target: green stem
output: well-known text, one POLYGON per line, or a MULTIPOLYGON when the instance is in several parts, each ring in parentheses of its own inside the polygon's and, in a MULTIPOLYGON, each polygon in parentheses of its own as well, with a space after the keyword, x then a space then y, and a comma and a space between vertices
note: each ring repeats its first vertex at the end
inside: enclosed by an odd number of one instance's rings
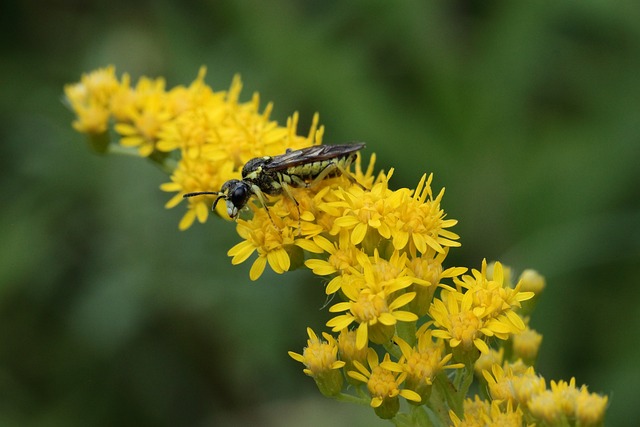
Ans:
POLYGON ((133 147, 125 147, 119 144, 112 143, 108 146, 107 153, 112 154, 122 155, 136 157, 141 157, 137 149, 133 147))
POLYGON ((444 427, 447 425, 432 409, 428 407, 416 406, 412 406, 412 416, 415 421, 415 425, 421 426, 432 427, 444 427))
POLYGON ((402 355, 400 349, 391 342, 386 342, 388 343, 383 344, 383 346, 387 353, 388 353, 395 358, 399 360, 402 355))
POLYGON ((370 406, 370 400, 365 397, 361 397, 345 393, 340 393, 336 395, 330 397, 339 401, 349 403, 353 403, 365 406, 370 406))
POLYGON ((457 414, 456 403, 457 405, 456 399, 457 391, 452 383, 444 373, 441 373, 434 379, 432 391, 428 406, 433 413, 433 416, 437 416, 441 425, 447 425, 449 421, 449 408, 453 409, 457 414))
POLYGON ((397 335, 405 341, 411 346, 414 346, 416 343, 416 321, 412 322, 398 322, 396 325, 396 331, 397 335))
POLYGON ((474 375, 473 363, 467 363, 464 368, 457 370, 454 380, 452 385, 448 380, 446 382, 451 386, 452 392, 448 391, 445 391, 447 399, 451 408, 460 417, 462 417, 464 412, 463 405, 464 400, 467 396, 468 391, 473 381, 474 375))

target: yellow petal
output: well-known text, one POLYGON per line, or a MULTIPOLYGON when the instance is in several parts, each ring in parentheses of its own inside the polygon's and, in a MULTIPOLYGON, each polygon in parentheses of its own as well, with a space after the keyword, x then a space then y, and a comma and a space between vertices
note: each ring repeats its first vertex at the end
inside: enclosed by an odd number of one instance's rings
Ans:
POLYGON ((305 363, 305 357, 300 354, 290 351, 288 351, 289 356, 293 358, 295 360, 302 363, 305 363))
POLYGON ((346 315, 341 315, 329 320, 326 325, 331 328, 333 332, 339 332, 347 328, 355 319, 350 314, 344 314, 346 315))
POLYGON ((329 312, 338 312, 345 311, 349 310, 351 306, 351 302, 341 302, 335 304, 329 308, 329 312))
POLYGON ((318 254, 323 253, 323 250, 317 244, 310 240, 306 239, 298 239, 295 241, 295 245, 305 250, 305 251, 318 254))
POLYGON ((120 140, 120 144, 126 147, 135 147, 141 145, 143 142, 142 138, 141 138, 137 136, 131 136, 129 137, 122 137, 120 140))
POLYGON ((265 256, 259 256, 254 262, 250 270, 250 279, 253 281, 257 280, 262 274, 264 271, 266 264, 267 260, 265 256))
POLYGON ((368 227, 367 225, 362 223, 358 223, 354 228, 352 231, 351 236, 351 243, 355 245, 359 244, 360 243, 364 240, 368 227))
POLYGON ((314 242, 327 253, 332 254, 335 252, 335 248, 333 244, 326 238, 322 236, 318 235, 313 238, 314 242))
POLYGON ((208 217, 209 211, 208 207, 206 204, 202 203, 198 203, 195 207, 196 216, 197 218, 200 223, 204 223, 208 217))
POLYGON ((435 250, 439 253, 444 253, 444 250, 440 244, 434 239, 430 236, 424 236, 427 245, 435 250))
POLYGON ((397 298, 389 305, 389 309, 392 310, 399 308, 407 304, 412 301, 415 297, 416 296, 416 292, 409 292, 402 295, 397 298))
POLYGON ((267 259, 272 270, 277 273, 281 274, 288 270, 290 266, 290 259, 287 253, 284 249, 280 248, 278 249, 272 250, 267 253, 267 259))
POLYGON ((485 342, 481 339, 477 338, 474 340, 474 344, 477 349, 483 354, 488 354, 489 352, 489 348, 485 342))
POLYGON ((408 242, 409 237, 409 233, 404 231, 400 231, 398 230, 394 233, 393 240, 393 245, 395 249, 400 250, 404 248, 408 242))
POLYGON ((378 321, 384 325, 391 326, 396 324, 397 322, 396 317, 394 317, 395 312, 394 314, 393 314, 386 312, 385 313, 381 313, 378 317, 378 321))
POLYGON ((418 320, 418 316, 414 313, 407 311, 395 311, 394 310, 393 315, 398 321, 409 322, 417 321, 418 320))
POLYGON ((256 249, 249 241, 244 241, 239 243, 233 247, 228 251, 227 255, 233 257, 232 262, 233 265, 237 265, 245 261, 256 249))
POLYGON ((368 382, 368 378, 362 374, 358 372, 354 371, 348 371, 348 376, 362 382, 366 383, 368 382))
POLYGON ((361 349, 365 348, 368 341, 368 327, 366 323, 361 323, 358 328, 356 334, 356 347, 357 349, 361 349))
POLYGON ((160 185, 160 189, 163 191, 168 192, 173 192, 182 190, 182 185, 176 182, 168 182, 160 185))
POLYGON ((165 203, 165 208, 169 209, 174 207, 178 205, 183 199, 182 195, 180 194, 175 194, 170 200, 165 203))
POLYGON ((400 391, 400 395, 404 397, 405 399, 416 402, 421 402, 422 398, 419 394, 411 390, 405 389, 404 389, 400 391))
POLYGON ((179 223, 179 229, 183 231, 189 228, 193 223, 195 219, 195 212, 192 210, 188 210, 182 218, 179 223))
POLYGON ((332 265, 325 261, 317 259, 311 259, 306 261, 305 262, 305 266, 313 271, 314 274, 322 276, 333 274, 337 271, 332 265))
POLYGON ((371 400, 370 405, 371 407, 376 408, 382 405, 383 401, 383 399, 379 397, 373 397, 371 400))
POLYGON ((332 279, 327 285, 325 292, 328 296, 336 292, 341 288, 342 284, 342 278, 341 276, 337 276, 332 279))
POLYGON ((334 222, 336 225, 342 228, 351 228, 360 223, 360 220, 354 216, 348 215, 349 216, 344 216, 336 219, 334 222))

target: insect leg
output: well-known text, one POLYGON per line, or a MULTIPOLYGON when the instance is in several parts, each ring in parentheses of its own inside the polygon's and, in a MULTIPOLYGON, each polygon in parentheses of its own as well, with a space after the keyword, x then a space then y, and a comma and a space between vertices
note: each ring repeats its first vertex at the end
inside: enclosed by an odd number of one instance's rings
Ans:
POLYGON ((310 188, 315 186, 326 178, 337 169, 337 164, 336 166, 335 162, 330 162, 315 178, 305 185, 306 188, 310 188))
POLYGON ((355 158, 355 156, 350 156, 341 164, 340 160, 334 163, 336 167, 341 173, 344 176, 352 182, 352 183, 357 185, 364 190, 366 190, 366 188, 354 178, 352 174, 350 173, 349 168, 351 164, 355 158))
POLYGON ((269 218, 275 228, 279 230, 279 228, 275 223, 272 217, 267 204, 267 200, 264 194, 261 189, 257 185, 253 184, 251 187, 252 190, 266 211, 269 218))
POLYGON ((359 186, 363 189, 367 189, 355 179, 349 171, 349 167, 352 162, 353 158, 349 158, 344 160, 345 161, 337 160, 330 163, 310 182, 306 185, 307 189, 316 185, 320 182, 325 179, 337 170, 344 176, 348 179, 353 183, 359 186))
POLYGON ((302 232, 301 231, 301 213, 299 205, 299 203, 294 196, 291 190, 291 186, 286 183, 287 182, 281 181, 280 180, 280 184, 282 188, 288 197, 295 203, 298 214, 298 233, 302 232))

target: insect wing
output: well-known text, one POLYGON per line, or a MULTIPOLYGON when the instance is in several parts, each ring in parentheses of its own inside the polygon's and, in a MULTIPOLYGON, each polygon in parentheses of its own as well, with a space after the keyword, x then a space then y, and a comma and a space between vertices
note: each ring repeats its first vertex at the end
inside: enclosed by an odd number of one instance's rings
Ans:
POLYGON ((321 161, 345 156, 360 150, 365 146, 365 143, 357 143, 353 144, 333 145, 323 145, 313 146, 288 152, 282 155, 273 157, 272 161, 265 165, 265 169, 272 171, 277 171, 286 169, 290 167, 312 162, 321 161))

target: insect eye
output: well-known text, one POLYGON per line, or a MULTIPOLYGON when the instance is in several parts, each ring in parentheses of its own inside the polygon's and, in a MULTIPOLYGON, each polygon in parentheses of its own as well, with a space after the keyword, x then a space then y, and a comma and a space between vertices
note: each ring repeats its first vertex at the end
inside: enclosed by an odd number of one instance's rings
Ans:
POLYGON ((243 186, 239 186, 233 190, 230 196, 231 201, 235 206, 239 206, 243 204, 247 197, 247 189, 243 186))

